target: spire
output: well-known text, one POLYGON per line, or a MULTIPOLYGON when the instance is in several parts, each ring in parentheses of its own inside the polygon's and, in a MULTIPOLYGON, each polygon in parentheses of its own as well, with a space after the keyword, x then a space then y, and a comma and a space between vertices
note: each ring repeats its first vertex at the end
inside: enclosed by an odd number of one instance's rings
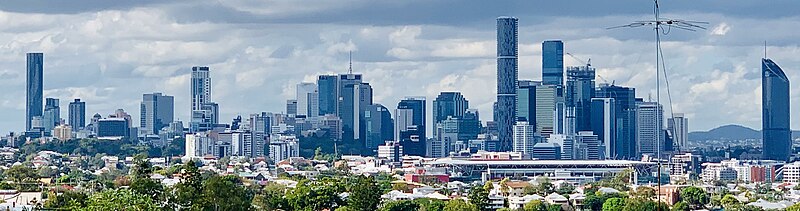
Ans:
POLYGON ((348 70, 349 74, 352 74, 352 51, 349 51, 349 68, 348 70))
POLYGON ((767 56, 767 42, 765 39, 764 44, 764 57, 766 60, 767 56))

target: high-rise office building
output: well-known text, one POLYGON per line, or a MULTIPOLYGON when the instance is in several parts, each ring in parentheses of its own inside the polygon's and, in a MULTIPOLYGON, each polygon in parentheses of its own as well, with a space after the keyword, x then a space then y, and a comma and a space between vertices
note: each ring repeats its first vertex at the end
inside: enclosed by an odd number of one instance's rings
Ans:
POLYGON ((617 120, 617 138, 615 146, 618 150, 616 155, 618 159, 634 159, 638 158, 636 139, 636 118, 635 89, 633 88, 619 86, 606 84, 602 84, 595 89, 595 96, 598 98, 613 98, 615 103, 614 107, 617 120))
POLYGON ((792 145, 790 125, 790 81, 783 71, 775 62, 765 57, 762 61, 762 123, 763 159, 785 161, 789 160, 792 149, 792 145))
POLYGON ((512 149, 513 135, 513 128, 516 118, 516 98, 518 71, 518 19, 515 17, 497 17, 497 104, 496 109, 497 117, 494 122, 497 122, 499 135, 500 151, 509 151, 512 149))
POLYGON ((149 94, 144 94, 140 106, 140 134, 157 134, 163 128, 169 125, 173 121, 174 115, 174 96, 163 95, 162 93, 153 93, 149 94))
POLYGON ((302 115, 308 117, 313 117, 319 115, 319 95, 317 89, 317 85, 313 83, 301 83, 296 86, 297 113, 297 115, 302 115))
POLYGON ((542 80, 543 84, 548 85, 556 85, 563 86, 564 80, 564 67, 563 62, 564 46, 562 40, 549 40, 542 43, 542 80))
POLYGON ((533 148, 538 142, 535 136, 535 129, 533 125, 531 125, 524 121, 518 121, 514 126, 513 148, 512 151, 522 153, 524 157, 530 158, 533 154, 533 148))
POLYGON ((205 131, 212 129, 218 122, 219 109, 218 104, 212 101, 212 86, 209 67, 192 67, 191 80, 191 119, 190 132, 205 131))
POLYGON ((77 131, 84 128, 86 125, 86 103, 81 101, 80 99, 74 99, 74 101, 69 103, 69 125, 72 126, 72 130, 77 131))
POLYGON ((536 119, 536 89, 538 86, 542 86, 541 82, 524 80, 518 81, 517 98, 517 106, 516 115, 517 119, 523 118, 531 125, 537 126, 536 119))
POLYGON ((671 133, 673 138, 673 144, 676 150, 674 151, 686 150, 688 146, 688 118, 682 113, 674 113, 673 117, 669 118, 668 125, 668 129, 671 133))
POLYGON ((426 154, 426 111, 426 99, 423 97, 408 97, 400 101, 395 112, 395 140, 399 141, 406 154, 410 155, 425 156, 426 154))
POLYGON ((286 103, 286 114, 289 115, 297 115, 298 109, 298 104, 297 100, 287 100, 286 103))
POLYGON ((565 106, 563 92, 563 88, 555 85, 543 85, 536 87, 535 101, 535 115, 537 132, 541 133, 543 137, 547 137, 551 134, 564 134, 565 106))
POLYGON ((605 152, 605 157, 613 159, 617 158, 622 146, 618 145, 617 138, 618 135, 617 130, 617 119, 615 113, 615 100, 612 98, 591 98, 590 127, 588 131, 592 131, 596 136, 597 134, 599 140, 603 145, 605 152))
MULTIPOLYGON (((432 139, 435 140, 442 144, 442 152, 439 156, 445 157, 449 152, 467 150, 468 142, 470 140, 476 139, 481 132, 481 124, 479 120, 479 114, 477 110, 473 109, 467 109, 461 117, 454 117, 450 116, 445 120, 443 120, 436 124, 434 129, 437 136, 432 139)), ((434 155, 432 152, 428 154, 434 155)))
POLYGON ((340 114, 343 124, 343 141, 353 141, 364 145, 365 128, 366 124, 363 124, 365 110, 368 105, 372 105, 372 87, 367 83, 360 83, 356 84, 350 84, 342 88, 340 114))
POLYGON ((595 93, 595 68, 588 66, 577 66, 575 67, 567 67, 567 76, 565 100, 568 114, 566 119, 575 124, 569 126, 572 127, 574 126, 574 131, 583 131, 590 130, 591 101, 595 93))
POLYGON ((344 112, 351 112, 349 111, 343 111, 343 104, 345 103, 344 98, 344 94, 352 94, 350 89, 344 90, 349 86, 351 86, 362 83, 362 75, 360 74, 346 73, 348 74, 339 74, 336 84, 336 92, 337 94, 335 99, 337 99, 336 112, 337 116, 342 117, 344 112))
POLYGON ((562 155, 561 148, 563 147, 557 143, 536 143, 533 147, 531 157, 532 159, 541 160, 557 160, 561 159, 562 155))
POLYGON ((463 95, 459 92, 441 92, 433 102, 433 112, 434 122, 432 123, 437 123, 441 121, 446 120, 448 116, 457 117, 461 117, 468 108, 469 110, 469 101, 465 99, 463 95))
POLYGON ((43 127, 46 132, 51 132, 55 126, 59 125, 61 120, 60 113, 60 106, 59 99, 51 98, 46 98, 44 110, 43 115, 43 127))
POLYGON ((590 131, 579 131, 575 137, 574 144, 574 152, 573 159, 580 160, 593 160, 604 159, 604 150, 601 149, 601 144, 597 136, 590 131))
POLYGON ((26 87, 26 131, 31 131, 31 121, 34 117, 43 115, 43 60, 44 62, 43 53, 27 53, 27 63, 26 70, 27 74, 26 87))
POLYGON ((666 147, 664 142, 665 138, 663 127, 663 106, 655 102, 637 102, 637 107, 636 111, 637 117, 637 124, 636 131, 638 147, 637 151, 642 154, 650 154, 655 156, 664 151, 666 147))
POLYGON ((382 145, 387 141, 392 141, 394 136, 394 125, 391 114, 388 108, 380 104, 375 104, 371 105, 367 105, 364 113, 365 135, 366 133, 365 141, 366 149, 370 151, 376 151, 380 145, 382 145))
POLYGON ((320 75, 317 80, 318 102, 318 107, 319 116, 323 116, 329 114, 337 114, 337 110, 338 94, 337 90, 338 84, 338 75, 320 75))

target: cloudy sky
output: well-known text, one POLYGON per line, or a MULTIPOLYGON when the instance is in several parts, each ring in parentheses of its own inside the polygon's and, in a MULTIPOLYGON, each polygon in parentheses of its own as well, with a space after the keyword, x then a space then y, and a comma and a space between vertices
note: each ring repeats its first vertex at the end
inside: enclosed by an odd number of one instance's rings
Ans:
MULTIPOLYGON (((638 97, 655 96, 655 80, 653 30, 645 28, 610 30, 604 28, 652 18, 652 2, 640 0, 608 1, 503 1, 499 2, 434 0, 384 1, 357 0, 183 1, 109 1, 103 0, 67 1, 11 0, 0 3, 0 90, 0 131, 18 131, 24 129, 25 79, 25 52, 45 52, 44 95, 61 99, 62 117, 66 118, 68 100, 80 98, 87 102, 87 115, 98 114, 107 115, 122 107, 137 121, 142 93, 161 92, 176 97, 176 118, 187 121, 189 114, 189 76, 191 66, 211 66, 213 82, 213 99, 220 104, 221 121, 227 122, 236 115, 265 111, 282 112, 286 99, 294 98, 294 85, 304 81, 314 81, 318 74, 342 73, 347 70, 348 51, 353 51, 353 69, 374 87, 374 101, 393 108, 403 96, 426 96, 432 100, 440 91, 461 91, 470 101, 471 107, 480 109, 484 120, 491 117, 491 105, 495 98, 496 81, 495 48, 495 17, 516 15, 520 20, 519 78, 541 79, 541 41, 558 38, 565 42, 565 51, 592 62, 602 77, 619 85, 636 87, 638 97)), ((695 32, 672 30, 663 43, 675 112, 684 112, 690 119, 690 130, 705 130, 726 124, 739 124, 760 129, 760 59, 764 54, 763 41, 768 42, 768 56, 781 65, 792 81, 792 128, 799 129, 800 81, 799 15, 800 2, 792 1, 702 1, 664 1, 661 6, 662 16, 680 19, 709 21, 708 30, 695 32)), ((565 56, 565 65, 580 65, 579 61, 565 56)))

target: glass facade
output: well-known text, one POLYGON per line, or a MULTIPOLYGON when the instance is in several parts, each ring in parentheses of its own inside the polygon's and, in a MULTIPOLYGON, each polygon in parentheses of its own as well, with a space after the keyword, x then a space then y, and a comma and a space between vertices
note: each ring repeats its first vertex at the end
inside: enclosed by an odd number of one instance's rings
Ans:
POLYGON ((43 114, 43 53, 27 53, 27 63, 26 70, 27 68, 26 95, 26 130, 31 131, 31 120, 37 116, 41 117, 43 114))
POLYGON ((790 124, 790 84, 789 80, 780 67, 770 59, 765 59, 762 59, 762 111, 763 159, 785 161, 789 160, 792 146, 790 124))
POLYGON ((559 85, 563 86, 564 76, 563 54, 563 50, 564 46, 562 40, 551 40, 542 42, 542 80, 545 85, 559 85))
POLYGON ((79 99, 74 99, 74 101, 69 103, 69 123, 72 127, 74 131, 76 131, 85 127, 86 125, 86 104, 79 99))
POLYGON ((410 97, 400 101, 397 106, 395 123, 398 128, 395 132, 396 134, 397 141, 399 141, 403 147, 405 154, 410 155, 425 156, 426 154, 426 103, 426 99, 421 97, 410 97))
POLYGON ((636 133, 636 110, 635 89, 633 88, 605 84, 595 88, 595 96, 598 98, 613 98, 615 103, 614 107, 614 111, 616 118, 616 127, 617 133, 615 147, 617 150, 617 159, 636 159, 640 156, 637 154, 636 133))
POLYGON ((460 92, 441 92, 437 98, 433 102, 433 109, 434 123, 438 123, 446 119, 450 116, 455 117, 459 117, 463 116, 465 111, 469 108, 469 101, 464 98, 460 92))
POLYGON ((508 151, 512 150, 513 134, 513 127, 516 117, 516 98, 518 71, 518 19, 514 17, 498 17, 497 22, 497 106, 495 122, 497 122, 500 144, 499 151, 508 151))
POLYGON ((591 110, 591 101, 595 96, 594 92, 595 84, 595 68, 588 66, 579 66, 575 67, 567 67, 567 82, 565 98, 567 109, 574 119, 574 123, 575 131, 584 131, 591 130, 590 122, 591 110))
POLYGON ((336 114, 337 98, 337 83, 338 79, 336 75, 320 75, 317 80, 318 92, 318 97, 319 115, 322 116, 329 114, 336 114))

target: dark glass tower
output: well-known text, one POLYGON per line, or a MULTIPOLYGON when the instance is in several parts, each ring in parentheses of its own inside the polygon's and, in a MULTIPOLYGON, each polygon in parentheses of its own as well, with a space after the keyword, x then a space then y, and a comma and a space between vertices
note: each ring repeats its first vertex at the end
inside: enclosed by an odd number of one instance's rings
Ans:
POLYGON ((434 124, 446 120, 448 116, 457 117, 461 117, 464 113, 469 107, 469 101, 464 98, 460 92, 441 92, 439 96, 433 101, 433 108, 434 124))
POLYGON ((591 101, 594 96, 595 80, 595 69, 590 66, 579 66, 575 67, 567 67, 567 82, 565 99, 567 110, 574 114, 573 119, 574 117, 575 131, 586 131, 591 130, 590 120, 591 112, 591 101))
POLYGON ((394 132, 394 125, 391 114, 387 108, 380 104, 367 105, 364 114, 365 123, 366 127, 365 131, 366 135, 366 148, 370 151, 376 151, 379 145, 381 145, 387 141, 393 140, 394 132))
POLYGON ((497 108, 496 112, 497 118, 494 120, 497 122, 499 135, 499 151, 511 151, 513 139, 513 127, 516 117, 516 98, 518 71, 518 19, 514 17, 499 17, 497 20, 497 108))
POLYGON ((790 157, 792 144, 791 140, 790 123, 790 84, 789 80, 780 67, 770 59, 764 58, 762 61, 762 107, 763 159, 771 160, 788 161, 790 157))
POLYGON ((395 112, 395 124, 397 128, 395 131, 395 139, 400 142, 403 147, 404 154, 409 155, 426 156, 426 99, 422 97, 409 97, 400 101, 395 112))
POLYGON ((542 42, 542 79, 544 85, 559 85, 563 86, 564 76, 563 54, 563 50, 564 46, 562 40, 550 40, 542 42))
POLYGON ((43 115, 43 53, 27 53, 27 79, 26 84, 27 88, 26 103, 26 131, 30 131, 31 127, 31 121, 34 117, 43 115))
POLYGON ((616 121, 616 136, 614 146, 616 149, 616 153, 612 155, 617 157, 615 159, 635 159, 639 157, 637 153, 636 134, 636 110, 635 89, 633 88, 604 84, 595 89, 595 96, 598 98, 610 98, 614 99, 614 110, 616 121))
POLYGON ((318 96, 319 104, 319 115, 323 116, 327 114, 336 114, 337 98, 338 100, 337 91, 337 86, 338 76, 334 75, 320 75, 317 81, 319 97, 318 96))
POLYGON ((73 128, 74 132, 85 127, 86 125, 86 103, 81 101, 80 99, 74 99, 74 101, 69 103, 69 123, 73 128))
POLYGON ((518 82, 517 99, 517 106, 516 115, 518 120, 523 119, 531 125, 536 126, 536 90, 537 86, 542 86, 540 82, 524 80, 518 82))

